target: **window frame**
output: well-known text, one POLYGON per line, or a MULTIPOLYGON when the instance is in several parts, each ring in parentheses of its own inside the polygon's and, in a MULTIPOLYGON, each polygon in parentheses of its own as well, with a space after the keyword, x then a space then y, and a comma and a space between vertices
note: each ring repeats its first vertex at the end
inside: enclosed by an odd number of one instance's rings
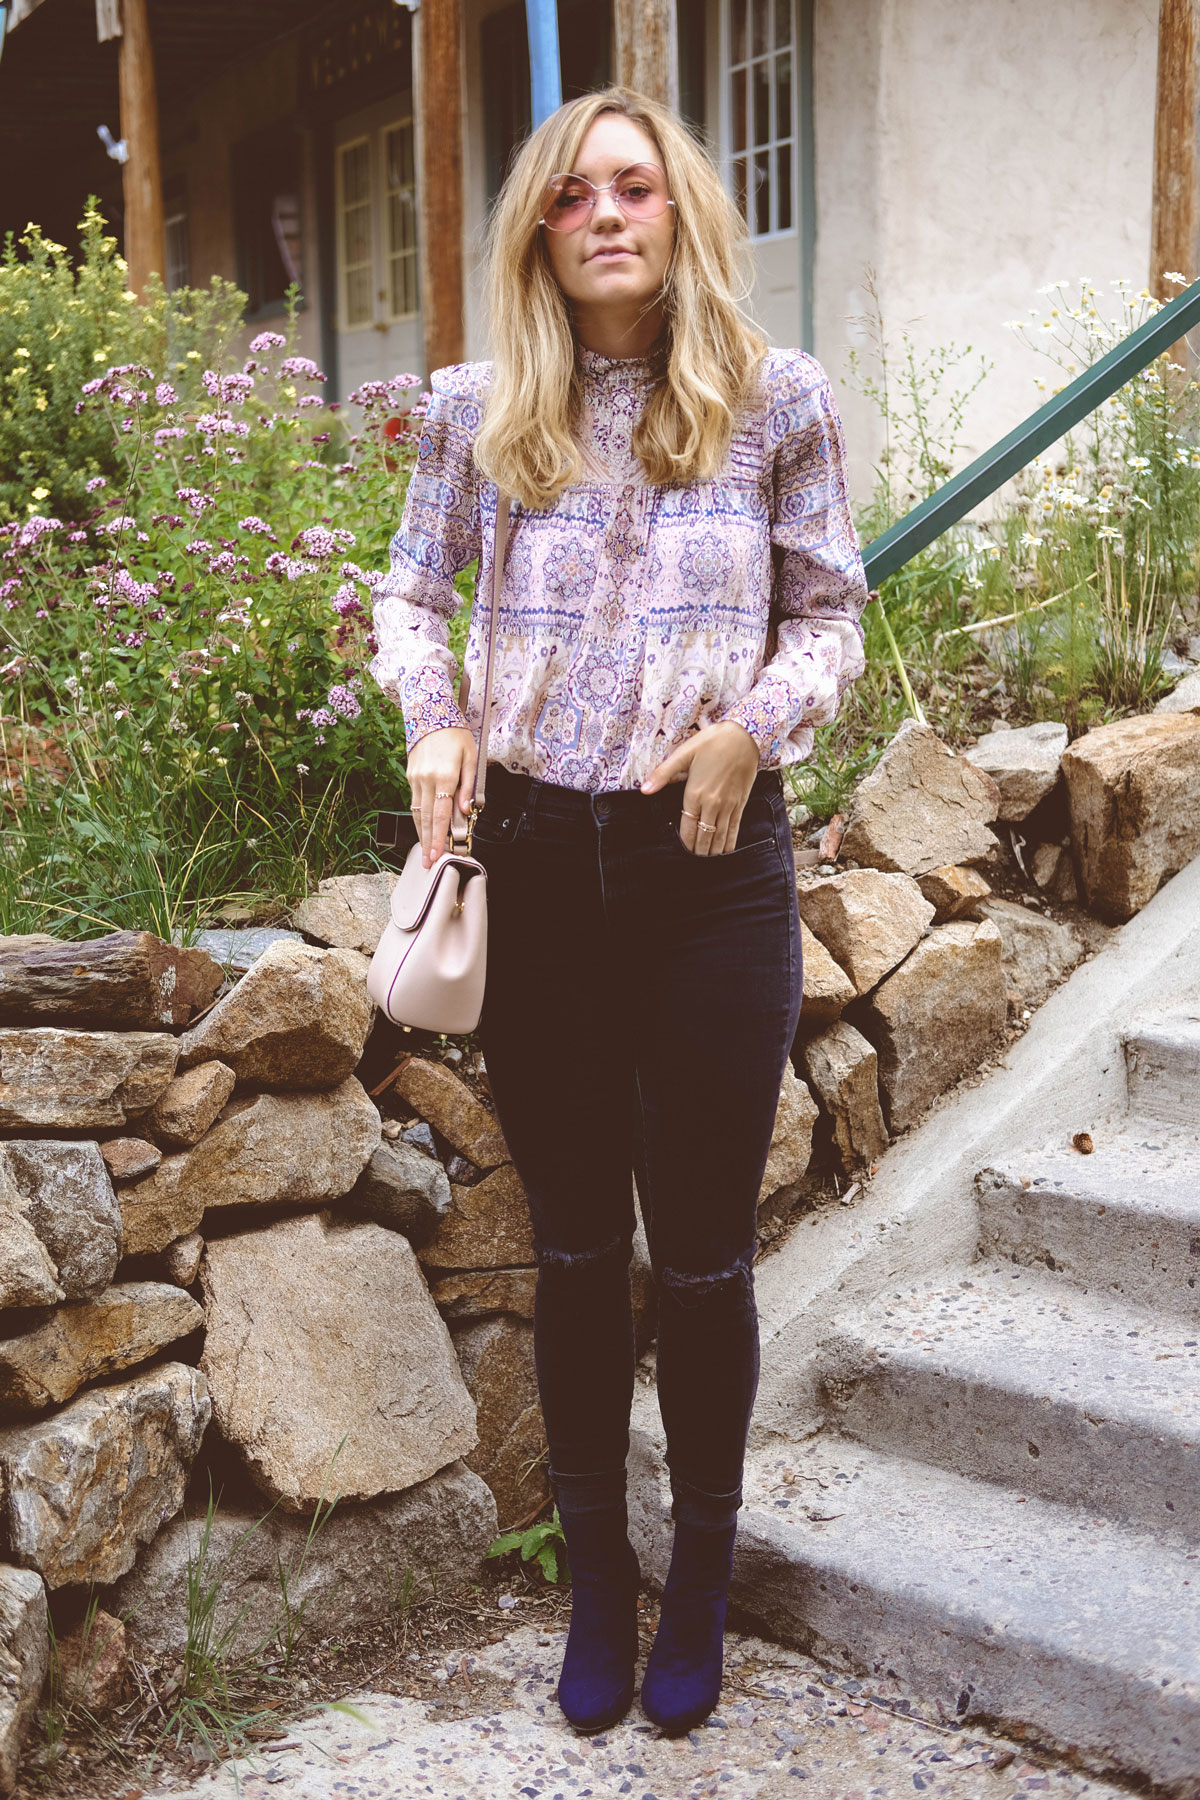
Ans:
POLYGON ((774 42, 776 0, 768 0, 770 48, 760 56, 754 56, 752 33, 754 0, 746 0, 746 56, 734 66, 732 54, 732 0, 719 0, 720 82, 719 110, 722 176, 729 192, 738 205, 735 164, 742 162, 746 169, 747 212, 742 214, 752 245, 785 240, 798 236, 801 229, 801 170, 798 154, 800 138, 800 20, 797 0, 787 0, 791 34, 789 44, 781 47, 774 42), (770 207, 773 220, 778 214, 777 152, 786 146, 790 153, 791 224, 781 228, 775 223, 765 232, 756 231, 748 215, 754 211, 753 169, 756 155, 764 151, 770 160, 770 207), (763 146, 753 142, 753 69, 764 62, 772 76, 769 89, 772 132, 763 146), (779 133, 776 112, 777 90, 773 77, 776 58, 785 48, 791 55, 790 105, 791 113, 787 135, 779 133), (740 151, 733 147, 733 84, 737 72, 744 72, 746 83, 746 146, 740 151))
POLYGON ((337 263, 338 331, 347 333, 370 330, 375 327, 379 273, 377 261, 376 196, 376 173, 371 132, 367 132, 337 145, 335 151, 335 189, 337 263), (353 324, 349 323, 348 282, 351 269, 347 254, 346 218, 348 209, 345 188, 346 155, 364 145, 367 149, 366 163, 368 182, 367 208, 369 253, 365 262, 354 262, 353 269, 367 268, 370 275, 370 304, 366 318, 353 324))
POLYGON ((419 216, 417 200, 415 120, 411 114, 392 121, 378 129, 381 178, 380 188, 381 208, 380 233, 384 280, 383 318, 389 325, 408 321, 420 316, 419 216), (393 193, 409 196, 413 226, 413 241, 411 249, 398 252, 392 250, 390 236, 390 203, 393 193), (410 184, 393 187, 389 184, 389 162, 388 145, 391 134, 408 128, 412 177, 410 184), (393 284, 391 279, 393 261, 402 259, 411 261, 413 268, 412 290, 416 304, 408 311, 398 313, 392 309, 393 284))

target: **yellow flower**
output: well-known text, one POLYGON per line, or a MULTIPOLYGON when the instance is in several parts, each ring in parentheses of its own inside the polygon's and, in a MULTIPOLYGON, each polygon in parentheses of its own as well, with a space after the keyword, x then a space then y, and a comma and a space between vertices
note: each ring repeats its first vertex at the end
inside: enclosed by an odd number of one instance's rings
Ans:
POLYGON ((44 486, 40 486, 32 490, 32 497, 35 502, 39 502, 44 500, 49 497, 50 490, 44 486))
POLYGON ((13 352, 16 357, 29 358, 31 353, 27 348, 19 347, 13 352))
POLYGON ((44 394, 39 394, 34 401, 35 409, 41 411, 45 411, 47 407, 47 400, 44 394))
POLYGON ((93 352, 92 359, 94 363, 100 363, 106 361, 106 352, 99 349, 93 352))

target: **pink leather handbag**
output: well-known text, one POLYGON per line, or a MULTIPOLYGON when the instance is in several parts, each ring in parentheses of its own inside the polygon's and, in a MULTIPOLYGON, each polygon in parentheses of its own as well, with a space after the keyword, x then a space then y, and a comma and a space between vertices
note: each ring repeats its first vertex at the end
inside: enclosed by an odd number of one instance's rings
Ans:
MULTIPOLYGON (((418 1028, 449 1034, 467 1033, 477 1026, 483 1002, 487 936, 486 871, 471 853, 475 820, 484 806, 488 741, 492 701, 492 665, 509 522, 510 496, 498 493, 482 715, 472 801, 465 826, 456 810, 452 820, 450 847, 442 851, 429 869, 423 868, 419 841, 409 852, 391 897, 390 916, 367 973, 367 992, 391 1020, 407 1029, 418 1028)), ((458 703, 465 714, 468 686, 464 670, 458 703)))

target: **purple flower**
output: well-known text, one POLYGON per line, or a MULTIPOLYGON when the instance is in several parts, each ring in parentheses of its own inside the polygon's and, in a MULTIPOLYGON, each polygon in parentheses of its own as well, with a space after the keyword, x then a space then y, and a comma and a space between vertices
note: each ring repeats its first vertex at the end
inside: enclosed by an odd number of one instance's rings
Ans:
POLYGON ((43 536, 62 529, 62 522, 55 518, 35 514, 22 525, 17 534, 15 548, 21 550, 35 547, 43 536))
POLYGON ((116 535, 128 530, 136 530, 136 520, 130 516, 121 515, 103 522, 99 529, 107 534, 116 535))
POLYGON ((106 486, 106 477, 103 475, 98 475, 89 479, 85 485, 86 491, 90 493, 101 487, 106 486))
POLYGON ((211 559, 207 565, 209 573, 220 576, 227 576, 233 574, 236 568, 236 558, 230 551, 222 551, 211 559))
POLYGON ((212 508, 215 504, 214 499, 197 490, 190 488, 181 488, 176 495, 178 500, 188 506, 194 516, 199 517, 203 512, 212 508))
POLYGON ((256 515, 250 515, 239 521, 239 529, 250 534, 268 538, 273 542, 277 541, 269 525, 262 519, 256 515))
POLYGON ((207 540, 196 538, 184 547, 184 553, 194 555, 211 555, 213 547, 207 540))
POLYGON ((272 349, 284 348, 286 341, 285 337, 273 331, 264 331, 252 339, 248 347, 251 354, 258 355, 272 349))
POLYGON ((315 362, 308 358, 300 356, 290 356, 281 363, 279 372, 281 379, 294 378, 313 380, 324 382, 327 378, 318 368, 315 362))
POLYGON ((330 689, 327 698, 328 705, 345 719, 352 720, 360 716, 362 711, 361 705, 353 691, 346 684, 337 684, 330 689))
POLYGON ((336 591, 332 602, 333 608, 341 617, 351 617, 363 614, 363 608, 352 583, 347 582, 336 591))
POLYGON ((157 384, 155 391, 155 401, 159 407, 169 407, 178 403, 178 396, 171 383, 164 381, 157 384))
POLYGON ((322 397, 314 394, 300 396, 297 402, 298 407, 303 408, 323 407, 324 402, 322 397))
POLYGON ((159 444, 172 439, 182 438, 186 436, 185 428, 177 426, 156 428, 154 435, 155 442, 159 444))

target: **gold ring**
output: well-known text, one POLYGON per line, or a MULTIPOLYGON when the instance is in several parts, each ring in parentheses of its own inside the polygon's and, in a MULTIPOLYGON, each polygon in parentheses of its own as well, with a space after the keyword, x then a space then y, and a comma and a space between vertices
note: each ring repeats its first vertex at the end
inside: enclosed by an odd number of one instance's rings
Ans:
POLYGON ((439 791, 435 793, 435 799, 450 798, 454 798, 453 791, 439 791))
POLYGON ((682 815, 693 818, 698 817, 695 814, 687 809, 681 809, 682 815))
POLYGON ((698 829, 704 831, 711 832, 715 832, 715 827, 698 821, 698 829))

